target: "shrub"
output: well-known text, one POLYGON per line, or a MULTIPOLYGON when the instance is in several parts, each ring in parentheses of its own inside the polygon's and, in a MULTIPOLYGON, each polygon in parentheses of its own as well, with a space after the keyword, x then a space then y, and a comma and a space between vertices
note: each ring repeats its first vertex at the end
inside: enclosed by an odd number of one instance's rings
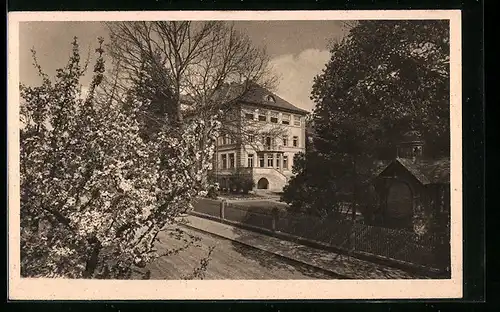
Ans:
POLYGON ((231 191, 236 192, 240 192, 244 194, 246 194, 256 185, 251 177, 251 176, 243 174, 236 174, 231 178, 230 187, 231 191))
POLYGON ((206 198, 207 197, 211 199, 217 199, 219 195, 219 189, 217 185, 213 185, 208 188, 207 194, 206 198))

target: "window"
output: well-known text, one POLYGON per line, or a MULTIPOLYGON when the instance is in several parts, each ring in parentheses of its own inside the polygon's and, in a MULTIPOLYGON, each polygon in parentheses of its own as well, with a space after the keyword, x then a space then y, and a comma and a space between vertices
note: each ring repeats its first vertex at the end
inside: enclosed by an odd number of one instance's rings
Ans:
POLYGON ((266 98, 267 101, 275 103, 273 102, 276 102, 275 98, 271 95, 267 95, 266 98))
POLYGON ((284 124, 289 125, 290 123, 290 115, 288 114, 282 114, 282 124, 284 124))
POLYGON ((249 143, 253 143, 254 141, 254 136, 252 135, 248 135, 248 141, 249 143))
POLYGON ((268 154, 267 157, 267 167, 271 167, 269 168, 275 167, 273 166, 274 160, 274 155, 272 154, 268 154))
POLYGON ((299 137, 295 136, 293 138, 293 145, 294 147, 298 147, 298 138, 299 137))
POLYGON ((283 169, 288 169, 288 156, 284 155, 283 158, 283 169))
POLYGON ((272 145, 272 138, 270 137, 266 137, 265 141, 265 145, 267 149, 271 149, 272 145))
POLYGON ((249 120, 253 120, 254 118, 254 117, 253 113, 246 113, 245 116, 245 118, 249 120))
POLYGON ((301 126, 301 123, 300 116, 298 116, 294 115, 294 125, 297 126, 301 126))
POLYGON ((232 153, 230 154, 229 155, 229 168, 234 168, 235 166, 235 155, 236 154, 232 153))
POLYGON ((282 140, 283 142, 283 146, 288 146, 288 136, 283 136, 282 140))
POLYGON ((229 134, 225 134, 223 137, 223 145, 228 145, 234 143, 233 139, 229 134))
POLYGON ((272 111, 270 118, 270 122, 273 123, 278 123, 278 114, 273 112, 272 111))
POLYGON ((277 154, 276 157, 277 158, 276 161, 276 168, 278 168, 279 170, 281 163, 281 154, 277 154))
POLYGON ((267 119, 266 112, 261 112, 263 111, 259 112, 259 121, 267 121, 267 119))
POLYGON ((222 169, 227 169, 227 156, 226 154, 222 154, 221 156, 221 160, 222 164, 220 165, 222 165, 222 169))
POLYGON ((254 167, 254 155, 252 154, 248 154, 247 159, 248 163, 248 167, 254 167))
POLYGON ((265 167, 264 155, 260 155, 259 158, 259 167, 263 167, 261 168, 265 167))

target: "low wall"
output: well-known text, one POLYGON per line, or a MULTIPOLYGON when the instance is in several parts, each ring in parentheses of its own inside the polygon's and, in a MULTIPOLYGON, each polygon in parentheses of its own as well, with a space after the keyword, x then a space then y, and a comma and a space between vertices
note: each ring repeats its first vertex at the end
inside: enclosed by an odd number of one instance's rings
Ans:
POLYGON ((269 208, 246 207, 240 204, 236 205, 227 202, 222 206, 219 200, 200 199, 195 205, 195 211, 218 219, 231 221, 275 232, 286 233, 312 241, 325 243, 340 250, 357 253, 364 256, 369 255, 406 264, 419 266, 430 270, 446 272, 450 263, 449 254, 449 239, 435 235, 423 241, 418 239, 414 233, 405 231, 372 226, 358 223, 354 224, 349 221, 298 214, 279 209, 275 213, 269 208))

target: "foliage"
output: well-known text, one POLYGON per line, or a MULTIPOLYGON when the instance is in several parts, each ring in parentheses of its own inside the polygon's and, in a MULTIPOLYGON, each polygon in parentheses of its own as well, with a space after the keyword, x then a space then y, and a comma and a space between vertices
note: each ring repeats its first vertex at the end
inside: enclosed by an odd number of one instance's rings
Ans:
MULTIPOLYGON (((389 145, 392 151, 393 142, 401 139, 400 134, 417 129, 431 144, 449 142, 449 34, 447 21, 363 21, 353 28, 345 40, 333 46, 331 53, 331 58, 322 74, 316 77, 313 87, 312 97, 316 104, 314 116, 315 130, 319 138, 317 148, 322 152, 329 153, 335 149, 359 155, 380 153, 379 149, 389 145)), ((446 149, 434 151, 447 156, 449 144, 438 144, 434 149, 438 147, 446 149)))
POLYGON ((316 210, 325 203, 331 204, 340 202, 345 194, 351 194, 351 203, 368 212, 370 206, 376 205, 377 198, 370 185, 371 179, 376 172, 375 160, 395 158, 395 145, 406 131, 418 131, 424 136, 429 156, 449 155, 449 24, 445 21, 373 21, 358 22, 343 40, 334 44, 331 49, 331 57, 322 73, 315 77, 311 97, 316 105, 312 118, 314 127, 313 148, 307 150, 303 163, 299 162, 298 175, 291 181, 283 197, 293 205, 302 206, 308 201, 316 210))
POLYGON ((209 198, 213 199, 217 199, 219 195, 219 191, 218 186, 217 186, 213 185, 215 186, 210 186, 207 192, 207 193, 206 197, 209 198))
POLYGON ((230 190, 234 190, 237 192, 241 192, 245 194, 246 194, 250 191, 255 187, 255 183, 250 175, 241 170, 237 170, 237 172, 231 176, 230 181, 230 187, 229 185, 230 190))
POLYGON ((238 190, 241 190, 245 195, 255 187, 255 183, 251 177, 238 177, 236 181, 236 185, 238 190))
POLYGON ((104 79, 105 69, 103 39, 99 39, 98 55, 89 92, 84 99, 80 91, 80 80, 87 68, 81 64, 78 43, 75 37, 70 60, 64 68, 58 69, 54 82, 40 69, 33 50, 35 65, 44 82, 37 88, 20 84, 22 128, 20 132, 21 234, 21 275, 33 277, 101 278, 129 278, 134 265, 143 265, 159 256, 154 248, 158 232, 167 225, 176 223, 176 217, 187 209, 195 197, 206 192, 208 185, 204 176, 211 165, 219 123, 216 116, 204 121, 196 120, 186 121, 175 133, 166 125, 160 130, 154 142, 142 140, 136 113, 144 102, 131 98, 125 110, 121 102, 97 97, 96 90, 104 79), (208 134, 200 141, 201 133, 208 134))
POLYGON ((295 175, 285 187, 282 195, 281 200, 289 204, 291 209, 295 211, 305 212, 319 216, 325 216, 334 212, 340 213, 343 208, 342 198, 337 196, 337 201, 329 201, 328 199, 332 198, 331 190, 339 190, 339 192, 346 191, 342 189, 344 181, 335 180, 335 174, 344 169, 337 164, 327 161, 316 152, 307 149, 306 153, 297 153, 294 157, 292 171, 295 175))

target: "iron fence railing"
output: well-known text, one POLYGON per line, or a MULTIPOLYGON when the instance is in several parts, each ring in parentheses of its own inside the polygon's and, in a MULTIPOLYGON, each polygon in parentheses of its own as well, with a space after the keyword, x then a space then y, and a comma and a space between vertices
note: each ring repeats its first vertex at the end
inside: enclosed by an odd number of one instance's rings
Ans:
POLYGON ((227 220, 265 229, 290 234, 307 239, 322 242, 346 250, 357 251, 386 258, 438 269, 445 269, 449 264, 449 236, 444 234, 436 233, 429 235, 424 239, 419 238, 415 233, 404 230, 387 228, 357 223, 346 220, 331 218, 322 218, 310 215, 282 211, 274 213, 265 209, 253 209, 245 206, 228 203, 224 203, 223 214, 221 210, 221 202, 213 200, 201 200, 195 206, 195 211, 217 217, 222 217, 227 220))

